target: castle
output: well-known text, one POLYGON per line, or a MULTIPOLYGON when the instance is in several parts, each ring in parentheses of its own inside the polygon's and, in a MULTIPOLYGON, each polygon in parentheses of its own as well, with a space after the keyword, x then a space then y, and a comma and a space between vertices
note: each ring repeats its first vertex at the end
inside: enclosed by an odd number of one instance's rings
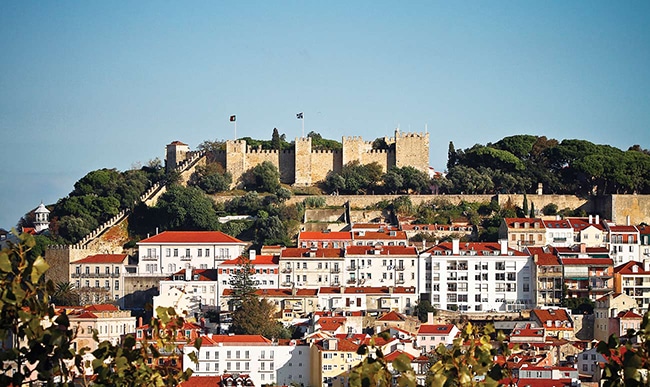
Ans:
MULTIPOLYGON (((357 136, 342 137, 342 150, 312 150, 312 139, 308 137, 296 138, 293 150, 264 150, 258 147, 251 147, 243 140, 227 140, 225 150, 217 152, 216 159, 233 178, 233 186, 241 185, 243 175, 250 169, 266 161, 276 166, 280 173, 280 182, 296 186, 309 186, 324 180, 330 171, 339 172, 345 164, 356 161, 362 164, 378 163, 384 172, 393 166, 400 167, 410 166, 428 174, 429 168, 429 133, 402 133, 396 128, 394 137, 383 137, 389 149, 373 149, 372 143, 357 136)), ((167 146, 166 165, 170 168, 175 168, 193 155, 188 146, 180 141, 175 141, 167 146)))

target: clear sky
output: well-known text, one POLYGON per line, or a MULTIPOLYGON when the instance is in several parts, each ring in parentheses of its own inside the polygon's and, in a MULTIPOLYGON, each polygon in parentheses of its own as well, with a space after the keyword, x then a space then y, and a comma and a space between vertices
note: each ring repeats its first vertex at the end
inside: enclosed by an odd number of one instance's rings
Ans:
POLYGON ((100 168, 126 169, 164 154, 165 145, 179 139, 193 148, 204 140, 234 138, 233 125, 228 122, 229 115, 237 114, 238 135, 269 140, 275 126, 291 140, 301 135, 301 123, 294 114, 304 112, 306 132, 317 131, 324 137, 340 140, 343 135, 359 135, 369 140, 392 135, 398 125, 402 131, 429 131, 431 143, 430 164, 437 170, 445 170, 449 140, 459 149, 495 141, 513 134, 535 134, 557 139, 578 138, 625 149, 636 143, 648 149, 650 106, 650 1, 370 1, 4 1, 0 2, 0 164, 0 227, 9 228, 42 201, 48 205, 71 192, 74 183, 88 172, 100 168))

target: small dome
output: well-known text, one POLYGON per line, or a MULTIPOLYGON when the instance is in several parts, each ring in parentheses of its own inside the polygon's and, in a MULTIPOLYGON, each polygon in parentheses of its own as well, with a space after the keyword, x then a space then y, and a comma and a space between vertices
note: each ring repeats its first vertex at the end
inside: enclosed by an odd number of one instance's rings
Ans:
POLYGON ((50 211, 45 207, 43 203, 41 203, 37 208, 35 211, 35 213, 50 213, 50 211))

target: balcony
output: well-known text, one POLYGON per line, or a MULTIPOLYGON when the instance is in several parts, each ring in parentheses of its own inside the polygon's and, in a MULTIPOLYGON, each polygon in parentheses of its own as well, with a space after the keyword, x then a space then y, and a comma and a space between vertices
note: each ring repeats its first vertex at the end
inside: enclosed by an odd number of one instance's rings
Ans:
POLYGON ((194 257, 190 256, 181 256, 180 259, 182 261, 189 261, 194 257))
POLYGON ((405 280, 403 279, 398 279, 394 282, 397 284, 404 284, 405 282, 405 280))
POLYGON ((402 271, 405 270, 404 266, 396 266, 396 270, 398 271, 402 271))
POLYGON ((563 238, 553 238, 553 242, 556 243, 563 243, 567 242, 567 238, 565 237, 563 238))
POLYGON ((291 282, 284 282, 280 285, 284 287, 289 287, 293 285, 293 283, 291 282))
POLYGON ((282 273, 291 273, 292 271, 292 269, 288 267, 286 267, 282 269, 282 273))
POLYGON ((355 266, 350 266, 346 268, 349 271, 356 271, 357 269, 357 267, 355 266))
POLYGON ((145 261, 156 261, 160 258, 156 255, 152 255, 150 256, 140 256, 140 260, 145 261))
POLYGON ((354 284, 356 283, 356 279, 351 279, 347 281, 347 284, 354 284))
POLYGON ((330 269, 330 273, 340 273, 340 269, 337 267, 332 268, 330 269))

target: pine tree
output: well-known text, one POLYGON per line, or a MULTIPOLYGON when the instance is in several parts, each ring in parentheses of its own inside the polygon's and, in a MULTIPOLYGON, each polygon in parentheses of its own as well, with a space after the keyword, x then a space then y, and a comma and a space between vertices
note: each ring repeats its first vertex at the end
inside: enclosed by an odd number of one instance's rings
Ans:
POLYGON ((457 154, 452 140, 449 143, 448 153, 447 172, 457 164, 457 154))
POLYGON ((275 128, 274 127, 271 141, 272 147, 272 149, 279 150, 281 149, 281 138, 279 134, 279 132, 277 128, 275 128))
POLYGON ((530 218, 535 218, 535 209, 534 202, 531 202, 530 214, 530 218))
POLYGON ((232 302, 234 307, 238 308, 246 301, 253 299, 257 299, 256 291, 258 289, 256 285, 253 276, 255 272, 254 266, 249 257, 242 256, 238 258, 239 260, 239 266, 232 278, 232 302))
POLYGON ((524 192, 523 205, 523 211, 524 217, 528 217, 529 213, 528 200, 526 195, 524 192))

